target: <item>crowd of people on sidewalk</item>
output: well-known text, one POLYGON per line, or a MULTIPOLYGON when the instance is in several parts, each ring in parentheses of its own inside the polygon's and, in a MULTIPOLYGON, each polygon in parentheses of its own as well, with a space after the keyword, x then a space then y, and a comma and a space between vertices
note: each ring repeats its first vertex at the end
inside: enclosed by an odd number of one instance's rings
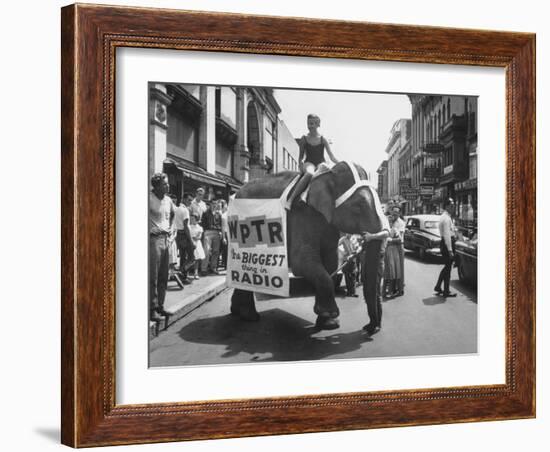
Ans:
POLYGON ((168 193, 169 187, 167 176, 163 173, 153 174, 151 181, 152 189, 149 198, 149 256, 150 288, 150 318, 155 321, 160 316, 168 316, 164 308, 165 295, 168 282, 173 277, 181 286, 190 284, 201 277, 220 274, 220 270, 226 269, 227 261, 228 226, 227 217, 228 205, 226 199, 205 200, 205 189, 199 188, 193 193, 185 193, 182 199, 168 193))
POLYGON ((227 215, 227 201, 223 199, 209 200, 204 199, 204 188, 198 188, 194 194, 185 194, 182 201, 176 203, 175 212, 175 220, 176 239, 178 259, 174 259, 184 284, 191 284, 193 280, 199 279, 201 276, 218 275, 221 269, 225 269, 226 261, 228 232, 227 215))

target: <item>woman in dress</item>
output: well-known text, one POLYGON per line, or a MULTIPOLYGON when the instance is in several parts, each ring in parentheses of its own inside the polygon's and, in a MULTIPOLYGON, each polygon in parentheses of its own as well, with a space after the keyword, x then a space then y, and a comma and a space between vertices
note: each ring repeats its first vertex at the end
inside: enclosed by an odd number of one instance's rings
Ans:
POLYGON ((327 139, 319 133, 320 119, 316 114, 309 114, 307 117, 308 134, 302 136, 299 143, 300 147, 299 158, 298 160, 302 171, 302 176, 296 185, 289 199, 289 205, 291 205, 295 198, 301 194, 309 184, 313 175, 317 168, 321 163, 325 163, 325 150, 330 159, 335 165, 338 161, 333 154, 327 139))
POLYGON ((194 252, 194 261, 189 270, 192 270, 194 275, 194 279, 199 279, 198 270, 201 262, 205 257, 205 253, 202 245, 202 241, 203 229, 198 222, 198 216, 196 213, 192 213, 190 216, 189 232, 192 240, 195 247, 194 252))
POLYGON ((403 275, 402 255, 401 251, 403 240, 405 225, 403 221, 400 217, 400 211, 399 207, 393 207, 389 216, 390 232, 387 244, 385 258, 385 288, 384 292, 386 297, 390 297, 403 295, 402 283, 403 275))

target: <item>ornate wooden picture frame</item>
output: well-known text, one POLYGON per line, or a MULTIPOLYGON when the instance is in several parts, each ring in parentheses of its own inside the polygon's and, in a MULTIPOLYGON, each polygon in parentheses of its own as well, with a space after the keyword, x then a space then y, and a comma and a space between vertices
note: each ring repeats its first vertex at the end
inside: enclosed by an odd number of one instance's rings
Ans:
POLYGON ((535 38, 534 34, 303 19, 85 5, 71 5, 62 9, 62 413, 62 443, 75 447, 206 439, 476 421, 529 418, 535 416, 535 38), (135 47, 406 62, 468 65, 506 68, 506 382, 500 385, 332 394, 307 396, 134 405, 115 404, 115 82, 116 48, 135 47))

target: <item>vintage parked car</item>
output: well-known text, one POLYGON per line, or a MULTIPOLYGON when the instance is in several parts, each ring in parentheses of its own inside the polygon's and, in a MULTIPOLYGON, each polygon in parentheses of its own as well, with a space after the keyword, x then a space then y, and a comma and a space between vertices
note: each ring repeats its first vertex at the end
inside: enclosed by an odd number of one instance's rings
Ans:
POLYGON ((420 258, 424 258, 426 254, 440 254, 440 240, 439 225, 440 215, 412 215, 407 219, 404 236, 404 248, 408 250, 416 252, 420 258))
POLYGON ((477 234, 473 234, 470 239, 465 237, 461 240, 457 240, 455 244, 455 260, 460 281, 471 285, 475 287, 477 284, 477 255, 478 241, 477 234))

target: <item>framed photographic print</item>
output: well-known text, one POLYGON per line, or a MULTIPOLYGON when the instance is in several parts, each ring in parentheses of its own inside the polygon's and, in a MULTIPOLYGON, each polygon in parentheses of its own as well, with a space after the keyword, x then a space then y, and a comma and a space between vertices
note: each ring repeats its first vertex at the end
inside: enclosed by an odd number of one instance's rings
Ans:
POLYGON ((62 443, 80 447, 535 417, 535 38, 533 34, 87 5, 62 8, 62 443))

